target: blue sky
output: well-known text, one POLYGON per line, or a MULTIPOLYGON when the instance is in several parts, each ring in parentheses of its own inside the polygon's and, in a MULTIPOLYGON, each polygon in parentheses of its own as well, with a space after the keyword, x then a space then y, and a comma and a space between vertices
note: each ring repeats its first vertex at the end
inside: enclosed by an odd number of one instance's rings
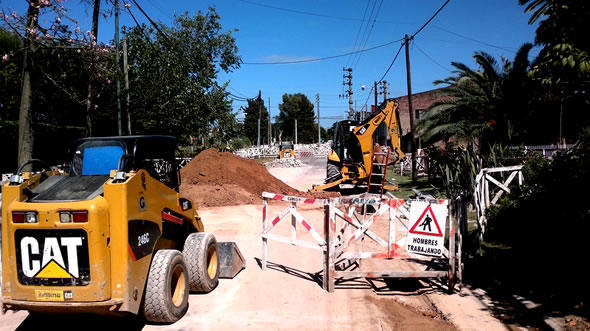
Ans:
MULTIPOLYGON (((232 94, 254 98, 260 89, 266 104, 270 96, 271 116, 276 116, 284 93, 305 93, 314 104, 316 92, 320 94, 320 107, 323 127, 329 127, 336 119, 342 119, 349 102, 338 95, 344 94, 343 81, 343 67, 353 67, 353 93, 358 111, 367 101, 370 106, 375 98, 369 93, 374 81, 379 81, 391 63, 402 42, 398 42, 354 56, 345 56, 323 61, 295 64, 262 65, 249 63, 294 61, 334 56, 395 41, 414 33, 444 4, 445 0, 394 1, 390 0, 292 1, 246 0, 217 1, 143 0, 138 2, 149 16, 166 24, 171 23, 174 13, 204 11, 210 6, 215 6, 221 17, 224 30, 239 29, 234 34, 244 64, 232 73, 219 73, 220 84, 229 80, 232 94)), ((414 93, 434 89, 433 81, 448 77, 451 73, 451 61, 462 62, 474 68, 473 52, 486 51, 498 59, 502 56, 513 60, 516 50, 525 42, 533 42, 536 26, 527 25, 529 17, 516 0, 451 0, 441 12, 416 37, 410 48, 412 76, 412 89, 414 93)), ((384 79, 389 82, 390 98, 407 94, 405 64, 405 54, 403 50, 384 79)), ((76 0, 68 0, 66 4, 84 29, 89 29, 92 9, 76 0)), ((99 40, 107 42, 114 37, 114 18, 100 21, 99 40)), ((0 7, 4 10, 15 9, 24 14, 26 2, 0 0, 0 7)), ((139 22, 149 24, 146 18, 133 5, 131 9, 139 22)), ((121 25, 134 25, 131 17, 122 10, 121 25)), ((246 102, 234 101, 234 108, 237 112, 246 102)), ((539 48, 534 48, 531 54, 536 54, 539 48)))

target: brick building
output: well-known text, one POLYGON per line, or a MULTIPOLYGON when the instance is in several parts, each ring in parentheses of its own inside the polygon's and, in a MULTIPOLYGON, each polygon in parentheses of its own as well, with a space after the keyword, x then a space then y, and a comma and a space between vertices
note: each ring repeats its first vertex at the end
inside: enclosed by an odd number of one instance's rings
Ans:
MULTIPOLYGON (((442 88, 432 90, 413 94, 412 99, 413 107, 415 115, 415 119, 414 123, 416 126, 421 117, 433 103, 444 98, 441 94, 442 88)), ((409 143, 410 122, 410 118, 408 102, 408 97, 407 96, 394 97, 399 103, 399 110, 401 126, 402 127, 403 141, 409 143)), ((418 148, 422 148, 419 137, 416 141, 418 148)))

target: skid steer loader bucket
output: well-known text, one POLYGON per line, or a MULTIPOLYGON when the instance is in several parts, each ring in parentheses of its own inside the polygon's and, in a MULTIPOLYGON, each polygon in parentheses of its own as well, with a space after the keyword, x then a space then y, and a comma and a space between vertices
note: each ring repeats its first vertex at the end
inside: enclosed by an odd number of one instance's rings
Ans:
POLYGON ((241 270, 245 268, 246 262, 237 245, 235 242, 218 242, 218 249, 220 257, 220 261, 219 278, 231 279, 235 277, 241 270))

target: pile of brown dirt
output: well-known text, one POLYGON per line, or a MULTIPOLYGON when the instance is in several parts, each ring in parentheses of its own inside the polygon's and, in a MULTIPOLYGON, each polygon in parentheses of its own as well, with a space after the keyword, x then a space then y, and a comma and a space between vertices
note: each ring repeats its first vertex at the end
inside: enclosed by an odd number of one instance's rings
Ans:
POLYGON ((253 160, 243 158, 230 153, 221 153, 211 148, 200 153, 187 164, 181 171, 182 182, 180 188, 180 193, 190 199, 199 207, 209 207, 252 204, 262 203, 262 192, 268 192, 287 195, 306 197, 324 198, 336 196, 334 193, 321 192, 315 193, 303 192, 296 190, 270 174, 264 166, 253 160))

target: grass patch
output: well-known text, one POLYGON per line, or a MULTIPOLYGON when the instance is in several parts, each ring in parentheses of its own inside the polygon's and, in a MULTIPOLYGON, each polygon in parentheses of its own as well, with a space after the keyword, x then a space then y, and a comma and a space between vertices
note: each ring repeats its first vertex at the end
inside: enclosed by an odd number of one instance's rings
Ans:
POLYGON ((400 190, 391 192, 395 196, 401 199, 412 199, 416 198, 416 193, 411 189, 414 189, 426 194, 432 195, 436 198, 446 198, 444 190, 440 179, 430 179, 426 176, 418 177, 415 183, 412 180, 411 174, 403 175, 404 176, 399 175, 399 170, 389 166, 387 174, 387 180, 398 185, 399 189, 400 190))

